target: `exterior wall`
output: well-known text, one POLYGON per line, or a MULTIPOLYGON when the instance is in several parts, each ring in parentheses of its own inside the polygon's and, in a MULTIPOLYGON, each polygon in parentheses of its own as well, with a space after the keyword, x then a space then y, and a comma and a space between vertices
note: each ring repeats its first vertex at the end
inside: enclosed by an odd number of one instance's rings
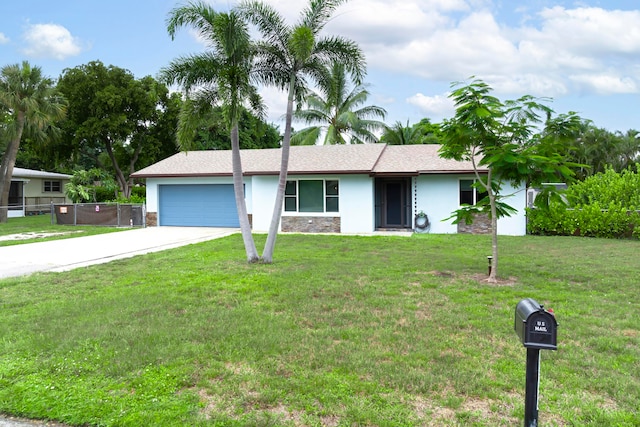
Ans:
POLYGON ((369 233, 375 231, 375 192, 374 187, 375 179, 366 175, 350 175, 340 178, 340 199, 341 233, 369 233))
POLYGON ((421 175, 416 178, 416 183, 417 187, 414 192, 414 214, 420 211, 424 211, 428 216, 430 224, 429 233, 444 234, 448 234, 457 233, 457 226, 453 224, 449 221, 443 222, 444 219, 450 216, 453 211, 459 208, 458 199, 459 188, 458 187, 458 176, 448 175, 421 175))
POLYGON ((513 235, 515 236, 526 235, 526 187, 525 185, 515 188, 508 183, 503 186, 503 194, 513 194, 509 197, 504 199, 503 201, 518 210, 513 216, 499 219, 498 224, 498 234, 503 235, 513 235))
MULTIPOLYGON (((420 175, 416 180, 414 207, 416 213, 422 210, 428 215, 430 223, 429 233, 449 234, 458 232, 458 225, 452 224, 452 220, 442 221, 446 218, 450 217, 453 211, 459 209, 459 179, 473 179, 472 175, 467 174, 453 175, 420 175)), ((506 183, 503 189, 503 194, 514 194, 503 201, 519 211, 511 217, 501 218, 498 222, 498 233, 502 235, 526 235, 526 218, 525 214, 526 200, 525 186, 517 189, 506 183)), ((474 232, 480 232, 482 220, 476 227, 474 232)), ((471 232, 464 228, 460 232, 471 232)))
POLYGON ((254 232, 268 232, 274 205, 278 182, 278 176, 252 176, 252 195, 251 199, 252 209, 247 211, 252 212, 252 223, 254 232))
MULTIPOLYGON (((353 233, 365 233, 374 231, 374 198, 373 179, 367 175, 289 175, 288 179, 310 179, 339 180, 339 212, 317 213, 282 212, 281 231, 307 232, 319 232, 317 230, 330 230, 330 232, 353 233)), ((277 188, 278 176, 253 176, 252 183, 253 226, 255 232, 267 232, 270 224, 277 188)))

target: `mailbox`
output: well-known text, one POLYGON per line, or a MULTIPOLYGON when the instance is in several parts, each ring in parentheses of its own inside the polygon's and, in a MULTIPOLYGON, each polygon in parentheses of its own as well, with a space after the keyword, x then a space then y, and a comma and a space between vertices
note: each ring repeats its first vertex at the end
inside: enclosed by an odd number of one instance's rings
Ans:
POLYGON ((515 317, 514 328, 525 348, 553 350, 557 350, 557 323, 554 315, 550 312, 544 309, 544 307, 531 298, 527 298, 518 303, 515 310, 515 317))

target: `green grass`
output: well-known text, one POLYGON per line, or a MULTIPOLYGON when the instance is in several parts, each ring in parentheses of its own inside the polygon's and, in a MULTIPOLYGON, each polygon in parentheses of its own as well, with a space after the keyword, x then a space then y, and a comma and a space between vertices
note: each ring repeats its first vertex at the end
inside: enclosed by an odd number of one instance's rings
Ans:
POLYGON ((100 226, 76 226, 52 224, 50 214, 13 218, 9 218, 7 223, 0 224, 0 246, 9 246, 19 244, 31 243, 49 240, 55 240, 113 232, 128 229, 123 228, 100 226), (12 236, 24 233, 36 233, 35 237, 26 239, 22 238, 17 239, 12 236), (5 240, 1 238, 10 236, 13 238, 5 240))
POLYGON ((521 426, 524 409, 525 351, 513 330, 515 305, 528 296, 555 310, 559 324, 558 351, 543 351, 540 390, 540 424, 546 426, 640 426, 640 305, 638 301, 639 242, 559 237, 501 237, 500 284, 494 286, 481 280, 486 274, 490 240, 487 236, 451 235, 417 235, 412 238, 279 235, 274 265, 246 265, 241 237, 236 236, 63 273, 50 273, 0 281, 0 413, 94 426, 521 426))

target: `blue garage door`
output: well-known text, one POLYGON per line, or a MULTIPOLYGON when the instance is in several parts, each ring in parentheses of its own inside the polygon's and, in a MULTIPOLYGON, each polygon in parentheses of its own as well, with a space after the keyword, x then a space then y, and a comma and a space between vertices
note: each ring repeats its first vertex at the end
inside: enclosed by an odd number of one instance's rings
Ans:
POLYGON ((239 227, 237 211, 234 194, 233 185, 229 184, 221 184, 217 185, 159 185, 159 222, 161 226, 200 226, 223 227, 239 227))

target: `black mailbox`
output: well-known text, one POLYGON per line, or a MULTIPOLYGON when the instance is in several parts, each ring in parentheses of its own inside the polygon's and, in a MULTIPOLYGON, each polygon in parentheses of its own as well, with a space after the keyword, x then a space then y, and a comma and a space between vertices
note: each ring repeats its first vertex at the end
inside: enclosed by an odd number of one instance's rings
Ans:
POLYGON ((554 315, 550 312, 544 309, 544 307, 531 298, 527 298, 518 303, 515 310, 515 319, 514 328, 525 348, 539 349, 557 350, 557 323, 554 315))

